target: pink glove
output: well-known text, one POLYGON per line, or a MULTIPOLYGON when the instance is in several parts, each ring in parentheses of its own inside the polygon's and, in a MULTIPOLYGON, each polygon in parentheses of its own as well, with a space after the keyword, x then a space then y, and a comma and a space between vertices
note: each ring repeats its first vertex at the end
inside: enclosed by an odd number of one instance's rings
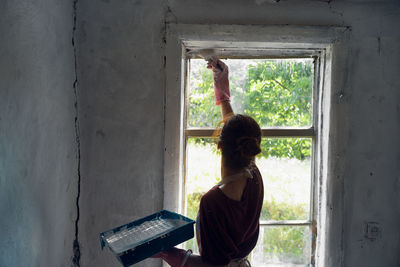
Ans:
POLYGON ((213 73, 214 87, 215 99, 216 105, 220 105, 222 101, 230 101, 229 79, 228 78, 228 67, 220 60, 214 57, 208 61, 207 67, 208 69, 212 69, 213 73))
POLYGON ((184 267, 184 265, 189 257, 192 253, 191 249, 186 251, 187 250, 179 249, 174 247, 172 248, 161 252, 153 256, 150 257, 153 258, 160 258, 167 262, 170 266, 175 267, 184 267))

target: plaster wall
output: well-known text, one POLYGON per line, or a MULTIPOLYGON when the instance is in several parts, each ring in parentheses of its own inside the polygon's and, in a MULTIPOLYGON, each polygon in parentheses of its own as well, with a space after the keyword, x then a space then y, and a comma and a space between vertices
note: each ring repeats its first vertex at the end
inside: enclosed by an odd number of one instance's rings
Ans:
POLYGON ((71 266, 74 232, 77 164, 74 119, 75 113, 74 104, 75 100, 73 88, 74 76, 74 58, 71 43, 72 23, 72 3, 65 1, 14 1, 2 0, 0 4, 0 31, 1 35, 0 54, 0 71, 1 75, 0 90, 0 223, 1 234, 0 243, 0 266, 71 266))
MULTIPOLYGON (((331 130, 328 178, 328 219, 333 231, 327 234, 327 253, 322 266, 398 266, 400 210, 399 133, 399 84, 400 58, 398 47, 400 32, 396 29, 400 22, 400 6, 398 1, 281 1, 258 0, 186 1, 179 0, 161 1, 94 1, 80 0, 78 7, 79 57, 79 80, 81 96, 82 152, 82 211, 80 239, 82 244, 83 266, 118 266, 116 260, 99 250, 97 237, 100 232, 140 217, 162 208, 163 190, 163 167, 164 61, 164 22, 210 24, 277 24, 350 26, 349 38, 343 46, 343 53, 337 54, 343 64, 332 70, 332 79, 340 76, 340 83, 334 86, 331 97, 331 130), (374 241, 365 238, 362 230, 363 222, 378 221, 382 235, 374 241)), ((137 266, 150 266, 160 264, 152 259, 137 266)))
MULTIPOLYGON (((80 0, 77 7, 78 23, 78 79, 80 99, 80 112, 82 164, 79 239, 81 243, 82 261, 80 266, 120 266, 118 262, 108 249, 103 252, 100 250, 99 233, 162 209, 163 186, 164 72, 164 45, 163 41, 164 29, 164 1, 155 0, 139 1, 104 1, 80 0)), ((159 260, 149 260, 136 265, 143 266, 159 264, 159 260)))
MULTIPOLYGON (((76 229, 82 255, 79 266, 120 266, 111 253, 100 251, 98 233, 161 209, 163 205, 163 191, 165 70, 165 23, 334 25, 350 27, 348 38, 336 52, 331 76, 333 82, 331 95, 330 128, 327 191, 327 222, 331 231, 326 234, 326 256, 321 262, 322 266, 399 266, 400 213, 400 95, 399 91, 400 53, 398 46, 400 42, 400 5, 398 1, 334 1, 314 0, 288 1, 257 0, 185 1, 181 0, 113 1, 106 0, 52 1, 6 1, 0 1, 0 26, 2 37, 0 48, 0 70, 2 77, 0 97, 0 212, 4 215, 0 227, 4 233, 0 242, 0 266, 70 266, 72 262, 72 246, 76 229), (372 221, 379 223, 380 235, 375 241, 364 238, 363 223, 372 221), (74 224, 77 219, 76 199, 79 195, 79 214, 78 229, 74 224), (75 14, 77 19, 76 32, 72 31, 75 14), (76 48, 77 78, 74 68, 76 48), (75 116, 80 127, 76 132, 75 116), (80 150, 80 162, 76 158, 80 150), (70 43, 74 36, 75 46, 70 43)), ((159 260, 148 259, 136 266, 160 266, 159 260)))

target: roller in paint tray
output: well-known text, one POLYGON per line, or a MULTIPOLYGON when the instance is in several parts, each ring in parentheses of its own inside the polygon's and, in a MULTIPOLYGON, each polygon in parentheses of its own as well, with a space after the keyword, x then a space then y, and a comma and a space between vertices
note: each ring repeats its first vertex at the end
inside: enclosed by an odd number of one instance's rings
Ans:
POLYGON ((189 239, 193 238, 194 234, 193 227, 194 221, 182 215, 167 210, 163 210, 132 222, 102 233, 100 235, 101 248, 108 246, 123 266, 129 266, 134 264, 160 252, 177 245, 189 239))

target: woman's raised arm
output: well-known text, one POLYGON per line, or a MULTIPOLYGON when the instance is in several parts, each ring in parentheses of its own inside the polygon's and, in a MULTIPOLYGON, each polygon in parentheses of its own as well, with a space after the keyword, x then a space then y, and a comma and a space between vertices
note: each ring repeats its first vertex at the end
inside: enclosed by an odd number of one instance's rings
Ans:
POLYGON ((212 69, 213 72, 214 88, 215 99, 216 105, 221 105, 222 119, 225 120, 234 114, 230 102, 229 78, 229 70, 227 65, 217 58, 214 57, 208 60, 207 68, 212 69))

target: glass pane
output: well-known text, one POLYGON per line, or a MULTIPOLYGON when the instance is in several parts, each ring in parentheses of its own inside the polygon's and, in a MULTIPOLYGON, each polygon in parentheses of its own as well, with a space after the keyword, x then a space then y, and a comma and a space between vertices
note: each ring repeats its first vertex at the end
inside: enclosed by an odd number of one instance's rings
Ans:
MULTIPOLYGON (((185 198, 186 202, 186 210, 185 214, 191 219, 196 220, 198 210, 201 196, 205 193, 220 181, 221 171, 220 162, 221 160, 219 151, 218 151, 215 139, 205 138, 189 138, 187 143, 186 162, 186 194, 185 198)), ((196 238, 188 241, 184 244, 184 248, 191 249, 198 254, 198 251, 196 238)))
POLYGON ((264 201, 261 216, 261 220, 298 220, 309 219, 310 215, 310 211, 311 167, 311 146, 312 140, 309 138, 263 138, 261 145, 262 149, 262 153, 256 160, 257 165, 262 175, 264 184, 264 201))
POLYGON ((282 267, 304 266, 310 264, 311 248, 311 239, 310 226, 268 226, 264 227, 261 227, 257 245, 251 254, 251 264, 255 267, 282 267))
MULTIPOLYGON (((312 99, 313 69, 313 59, 301 59, 230 59, 224 60, 229 68, 231 103, 235 112, 247 114, 259 121, 261 127, 299 127, 312 126, 312 99)), ((190 63, 189 80, 189 104, 188 127, 215 127, 221 119, 219 107, 215 105, 213 88, 212 71, 206 68, 206 62, 202 59, 191 59, 190 63)))

